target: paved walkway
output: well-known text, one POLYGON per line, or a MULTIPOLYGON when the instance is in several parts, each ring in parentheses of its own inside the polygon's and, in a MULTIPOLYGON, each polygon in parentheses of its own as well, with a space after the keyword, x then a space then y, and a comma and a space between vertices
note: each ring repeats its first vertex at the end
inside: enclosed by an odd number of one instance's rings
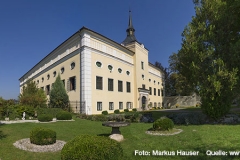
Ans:
POLYGON ((48 122, 41 122, 37 120, 18 120, 14 121, 10 120, 11 121, 0 121, 0 124, 6 124, 21 123, 25 123, 29 122, 36 123, 51 123, 59 121, 75 121, 73 120, 55 120, 48 122))

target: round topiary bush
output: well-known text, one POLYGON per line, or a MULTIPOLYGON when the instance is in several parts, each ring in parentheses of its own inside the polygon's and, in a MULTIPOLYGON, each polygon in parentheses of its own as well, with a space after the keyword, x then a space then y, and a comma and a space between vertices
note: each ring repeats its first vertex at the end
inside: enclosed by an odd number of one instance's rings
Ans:
POLYGON ((103 116, 104 115, 108 115, 108 111, 102 111, 103 116))
POLYGON ((65 144, 61 152, 61 159, 64 160, 78 160, 76 159, 83 160, 118 160, 122 159, 123 154, 123 150, 120 145, 120 143, 107 137, 88 135, 80 135, 65 144))
POLYGON ((119 114, 120 113, 119 109, 118 109, 114 110, 115 115, 116 114, 119 114))
POLYGON ((71 120, 72 118, 72 117, 71 113, 70 113, 66 111, 60 111, 62 112, 58 112, 56 116, 56 119, 59 120, 71 120))
POLYGON ((30 133, 30 142, 34 144, 41 145, 47 145, 51 144, 56 143, 56 132, 50 129, 40 128, 37 128, 33 129, 30 133))
POLYGON ((153 125, 153 129, 156 130, 160 130, 164 131, 165 130, 169 130, 173 129, 174 125, 173 121, 170 119, 166 117, 161 117, 163 118, 158 119, 155 121, 154 121, 153 125))
POLYGON ((53 116, 49 114, 42 114, 38 116, 38 120, 41 122, 48 122, 53 120, 53 116))

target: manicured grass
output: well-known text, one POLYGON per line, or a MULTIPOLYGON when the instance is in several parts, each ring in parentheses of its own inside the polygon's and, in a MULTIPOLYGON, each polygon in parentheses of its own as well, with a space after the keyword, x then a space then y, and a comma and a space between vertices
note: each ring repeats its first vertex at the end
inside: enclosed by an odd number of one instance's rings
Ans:
MULTIPOLYGON (((155 136, 146 134, 145 131, 152 127, 152 123, 133 123, 129 126, 120 128, 121 131, 125 139, 121 144, 124 151, 124 159, 129 160, 135 159, 137 160, 141 159, 145 160, 156 159, 200 159, 239 159, 239 157, 220 156, 210 157, 205 154, 207 150, 216 151, 222 150, 225 151, 236 151, 240 150, 240 125, 222 125, 176 126, 174 127, 184 130, 180 134, 169 136, 155 136), (152 156, 154 155, 146 156, 135 156, 134 154, 135 150, 151 152, 154 150, 165 151, 175 151, 179 150, 192 151, 199 151, 199 156, 152 156)), ((68 141, 81 134, 108 136, 111 131, 111 128, 102 126, 102 122, 91 121, 87 120, 75 119, 75 121, 50 123, 24 123, 0 125, 0 131, 5 135, 0 140, 0 160, 29 160, 27 159, 35 160, 60 160, 60 152, 37 153, 25 151, 16 148, 12 145, 16 141, 25 138, 29 138, 30 132, 32 129, 39 126, 49 128, 57 132, 57 139, 60 140, 68 141)))

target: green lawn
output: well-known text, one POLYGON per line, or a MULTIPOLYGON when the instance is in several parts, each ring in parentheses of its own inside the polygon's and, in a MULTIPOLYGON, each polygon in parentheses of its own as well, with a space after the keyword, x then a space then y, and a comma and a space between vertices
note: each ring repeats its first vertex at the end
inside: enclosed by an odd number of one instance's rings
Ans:
MULTIPOLYGON (((131 125, 120 129, 125 139, 121 144, 124 151, 124 159, 128 160, 137 159, 177 159, 217 159, 240 159, 236 156, 220 156, 210 157, 205 154, 207 150, 216 151, 220 150, 227 151, 240 151, 240 125, 216 125, 182 126, 174 126, 183 130, 180 134, 171 136, 154 136, 145 134, 146 130, 152 127, 152 124, 142 123, 132 123, 131 125), (180 150, 195 151, 199 151, 199 156, 152 156, 154 155, 146 156, 135 156, 134 154, 135 150, 151 152, 156 150, 163 151, 175 151, 180 150)), ((45 123, 24 123, 0 125, 0 130, 5 136, 0 139, 0 160, 60 160, 60 152, 50 153, 35 153, 21 150, 14 147, 13 143, 18 140, 25 138, 29 138, 30 131, 35 127, 39 126, 49 128, 57 132, 57 139, 60 140, 68 141, 80 134, 86 134, 106 136, 111 132, 111 128, 102 126, 100 122, 79 119, 75 119, 75 121, 67 122, 45 123)))

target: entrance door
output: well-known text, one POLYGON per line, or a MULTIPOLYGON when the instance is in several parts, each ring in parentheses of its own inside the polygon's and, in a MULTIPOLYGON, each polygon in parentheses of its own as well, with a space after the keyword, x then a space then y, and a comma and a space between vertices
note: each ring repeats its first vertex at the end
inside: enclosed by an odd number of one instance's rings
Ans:
POLYGON ((146 97, 144 96, 142 96, 142 109, 145 110, 146 108, 146 97))

